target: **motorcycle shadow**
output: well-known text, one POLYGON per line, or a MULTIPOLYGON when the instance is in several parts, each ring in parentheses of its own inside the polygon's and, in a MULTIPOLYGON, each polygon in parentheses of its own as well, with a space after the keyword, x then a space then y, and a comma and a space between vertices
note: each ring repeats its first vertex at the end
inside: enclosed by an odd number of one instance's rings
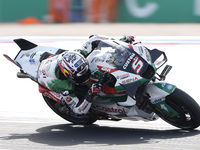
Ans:
MULTIPOLYGON (((26 133, 26 138, 31 141, 33 142, 40 143, 52 146, 68 146, 82 144, 93 144, 116 145, 136 144, 153 143, 159 143, 159 141, 169 139, 176 139, 188 137, 200 134, 200 131, 196 130, 189 131, 179 130, 181 129, 173 130, 164 130, 140 129, 132 128, 112 127, 95 125, 84 126, 80 125, 66 124, 59 124, 61 125, 56 125, 43 127, 36 130, 37 133, 29 134, 28 136, 26 133)), ((15 135, 11 135, 10 139, 14 139, 15 135)), ((17 135, 18 137, 19 139, 19 135, 17 135)))

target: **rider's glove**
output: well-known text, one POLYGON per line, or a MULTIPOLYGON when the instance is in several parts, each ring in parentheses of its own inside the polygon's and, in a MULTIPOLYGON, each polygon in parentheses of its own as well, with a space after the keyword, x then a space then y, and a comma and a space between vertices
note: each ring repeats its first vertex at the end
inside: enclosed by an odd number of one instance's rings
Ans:
POLYGON ((101 84, 97 83, 93 83, 91 87, 88 92, 88 97, 86 99, 91 102, 95 95, 99 93, 100 93, 101 89, 101 84))
POLYGON ((101 84, 97 83, 93 83, 89 91, 89 94, 90 96, 95 95, 98 93, 100 93, 101 89, 101 84))
POLYGON ((124 36, 119 40, 121 40, 127 43, 131 44, 135 41, 134 36, 124 36))

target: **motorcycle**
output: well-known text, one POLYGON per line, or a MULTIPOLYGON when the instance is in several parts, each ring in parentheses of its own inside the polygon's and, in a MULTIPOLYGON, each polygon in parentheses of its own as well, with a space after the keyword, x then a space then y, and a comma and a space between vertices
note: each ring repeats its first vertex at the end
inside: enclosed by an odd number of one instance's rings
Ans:
MULTIPOLYGON (((87 56, 91 72, 91 81, 102 85, 101 92, 94 97, 90 111, 84 115, 77 115, 72 112, 67 105, 62 104, 60 100, 61 94, 50 91, 42 94, 45 101, 50 108, 57 114, 64 119, 75 124, 82 124, 84 125, 91 124, 98 120, 106 120, 119 121, 122 119, 126 119, 136 121, 140 120, 147 121, 154 121, 161 118, 168 123, 176 127, 187 130, 191 130, 200 126, 200 108, 197 102, 189 95, 172 84, 165 82, 165 78, 173 66, 168 65, 167 64, 159 75, 158 71, 168 60, 165 52, 155 49, 151 50, 144 46, 138 43, 129 44, 121 41, 111 40, 101 40, 96 49, 87 56)), ((39 46, 31 42, 24 39, 15 39, 14 41, 21 49, 14 59, 11 59, 8 55, 4 54, 5 57, 20 68, 20 72, 17 73, 17 77, 22 78, 29 78, 36 82, 38 77, 38 68, 41 62, 46 59, 51 55, 61 54, 67 50, 45 46, 39 46)), ((80 92, 82 88, 78 86, 74 89, 78 98, 84 98, 84 92, 80 92)))

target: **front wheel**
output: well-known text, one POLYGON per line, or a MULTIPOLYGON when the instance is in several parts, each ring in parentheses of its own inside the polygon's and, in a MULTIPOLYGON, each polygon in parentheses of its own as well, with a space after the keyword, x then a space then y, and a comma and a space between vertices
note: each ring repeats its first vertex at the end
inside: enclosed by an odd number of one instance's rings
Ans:
POLYGON ((160 111, 157 111, 157 115, 170 124, 179 128, 187 130, 191 130, 196 128, 200 126, 200 108, 196 101, 193 98, 183 91, 177 88, 174 92, 166 97, 166 104, 170 107, 177 112, 178 115, 174 116, 176 117, 171 117, 167 115, 166 115, 160 111))
POLYGON ((75 124, 88 125, 94 123, 97 119, 85 116, 79 116, 66 113, 66 111, 62 110, 60 106, 58 105, 61 105, 52 99, 44 95, 43 96, 43 97, 48 106, 58 115, 64 119, 70 122, 75 124))

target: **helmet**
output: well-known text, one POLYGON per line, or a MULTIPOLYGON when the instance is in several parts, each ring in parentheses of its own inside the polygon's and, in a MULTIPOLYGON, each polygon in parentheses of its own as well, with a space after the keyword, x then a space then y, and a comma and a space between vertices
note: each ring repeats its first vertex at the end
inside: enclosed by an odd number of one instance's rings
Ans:
POLYGON ((59 62, 59 66, 62 72, 69 81, 78 85, 85 85, 89 83, 91 75, 89 68, 88 61, 80 54, 76 52, 69 52, 69 51, 60 55, 63 57, 61 57, 59 62))

